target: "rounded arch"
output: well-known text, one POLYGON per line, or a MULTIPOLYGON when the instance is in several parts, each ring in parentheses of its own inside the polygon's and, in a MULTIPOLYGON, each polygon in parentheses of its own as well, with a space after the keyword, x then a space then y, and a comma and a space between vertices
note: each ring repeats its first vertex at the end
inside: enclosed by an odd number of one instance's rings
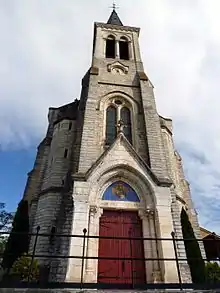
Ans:
POLYGON ((131 42, 132 41, 132 37, 128 34, 122 33, 124 34, 121 34, 118 38, 118 40, 125 39, 128 41, 126 42, 131 42))
POLYGON ((138 171, 132 167, 125 164, 119 164, 112 167, 110 167, 97 174, 97 173, 89 179, 93 182, 96 182, 96 184, 92 184, 90 196, 89 201, 92 202, 97 202, 101 201, 104 193, 107 188, 113 183, 117 181, 123 181, 130 185, 139 197, 140 203, 142 206, 156 208, 156 202, 155 193, 151 184, 147 178, 142 174, 138 171))
MULTIPOLYGON (((112 92, 107 94, 102 97, 101 97, 100 101, 97 106, 102 113, 104 122, 103 124, 102 139, 104 147, 106 144, 106 111, 109 105, 110 105, 115 102, 113 101, 116 100, 120 100, 122 101, 121 105, 117 105, 115 106, 119 108, 125 106, 129 107, 130 113, 130 118, 131 122, 130 129, 131 134, 130 137, 133 140, 129 139, 130 143, 135 147, 136 146, 137 138, 137 134, 134 129, 137 129, 137 119, 135 119, 136 114, 139 113, 139 109, 137 101, 135 101, 133 97, 132 97, 126 93, 119 91, 114 91, 112 92)), ((120 119, 121 121, 120 115, 120 111, 117 111, 117 123, 120 119)))
POLYGON ((106 39, 115 40, 116 39, 115 35, 111 34, 107 36, 106 39))
POLYGON ((96 110, 104 110, 106 106, 112 98, 117 97, 117 98, 121 98, 127 101, 132 106, 133 110, 140 112, 139 111, 139 106, 137 102, 133 97, 128 94, 121 91, 113 91, 111 92, 106 94, 102 96, 97 104, 96 110))
POLYGON ((127 37, 123 36, 121 36, 120 39, 122 41, 128 42, 129 41, 127 37))
POLYGON ((104 31, 102 37, 103 35, 103 39, 105 39, 105 40, 109 38, 110 37, 114 37, 115 41, 117 38, 117 34, 116 33, 112 31, 111 33, 108 31, 104 31))

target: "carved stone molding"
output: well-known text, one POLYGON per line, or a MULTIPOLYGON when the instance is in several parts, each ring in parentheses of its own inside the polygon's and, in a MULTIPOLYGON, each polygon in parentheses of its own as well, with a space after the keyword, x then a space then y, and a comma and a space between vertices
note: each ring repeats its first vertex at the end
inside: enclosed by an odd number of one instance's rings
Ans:
POLYGON ((112 30, 124 32, 130 31, 133 32, 137 32, 139 36, 140 28, 127 26, 123 26, 113 25, 102 23, 97 22, 94 24, 98 27, 105 28, 107 30, 112 31, 112 30))
POLYGON ((90 215, 94 216, 97 212, 98 210, 97 206, 90 206, 90 215))
POLYGON ((139 216, 141 219, 154 217, 155 213, 156 212, 152 209, 148 208, 146 209, 142 209, 138 211, 139 216))
POLYGON ((116 61, 117 62, 114 62, 110 64, 107 65, 107 69, 109 73, 110 71, 112 74, 116 74, 123 75, 127 74, 128 72, 129 67, 124 65, 120 62, 116 61))
POLYGON ((154 217, 155 213, 155 210, 151 208, 147 208, 145 212, 147 216, 147 217, 151 218, 149 217, 154 217))

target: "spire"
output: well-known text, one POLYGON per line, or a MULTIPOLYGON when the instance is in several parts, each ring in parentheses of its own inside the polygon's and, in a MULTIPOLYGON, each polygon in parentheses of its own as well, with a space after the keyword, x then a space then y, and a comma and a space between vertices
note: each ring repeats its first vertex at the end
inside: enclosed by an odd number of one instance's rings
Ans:
POLYGON ((123 25, 116 11, 116 6, 114 2, 112 7, 113 9, 113 10, 107 22, 107 24, 109 24, 123 26, 123 25))

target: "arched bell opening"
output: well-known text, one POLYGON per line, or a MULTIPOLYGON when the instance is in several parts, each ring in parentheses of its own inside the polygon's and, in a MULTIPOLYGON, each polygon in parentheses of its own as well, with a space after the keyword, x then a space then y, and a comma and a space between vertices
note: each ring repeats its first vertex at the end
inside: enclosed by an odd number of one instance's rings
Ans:
POLYGON ((109 35, 106 40, 106 50, 105 52, 106 58, 115 58, 116 56, 116 44, 115 37, 113 35, 109 35))

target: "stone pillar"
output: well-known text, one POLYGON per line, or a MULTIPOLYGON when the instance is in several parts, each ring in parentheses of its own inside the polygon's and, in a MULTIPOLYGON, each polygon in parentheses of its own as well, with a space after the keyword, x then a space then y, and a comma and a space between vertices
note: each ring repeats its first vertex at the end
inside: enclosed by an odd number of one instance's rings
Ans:
MULTIPOLYGON (((144 238, 151 238, 150 228, 149 226, 148 213, 145 211, 147 210, 139 210, 139 216, 142 221, 143 237, 144 238)), ((151 260, 146 260, 145 262, 146 278, 146 282, 148 283, 152 283, 152 276, 153 268, 153 264, 151 260)), ((144 240, 144 254, 145 258, 151 258, 153 257, 152 250, 151 240, 144 240)))
POLYGON ((115 43, 116 49, 116 58, 120 58, 120 51, 119 46, 119 42, 117 39, 115 43))
POLYGON ((151 279, 153 283, 161 282, 162 281, 161 278, 160 263, 161 262, 157 260, 160 257, 158 251, 158 240, 155 238, 158 238, 158 236, 156 232, 156 214, 154 210, 154 209, 147 208, 146 212, 148 216, 148 220, 150 233, 150 237, 154 239, 150 241, 152 253, 152 257, 156 260, 153 261, 152 262, 152 274, 151 279))
MULTIPOLYGON (((72 235, 83 235, 83 230, 85 227, 88 231, 88 217, 89 213, 88 208, 88 204, 83 194, 79 196, 75 197, 74 204, 74 212, 72 230, 72 235)), ((66 278, 66 281, 73 282, 80 282, 81 278, 82 259, 78 258, 70 258, 69 261, 66 278)), ((72 237, 71 239, 70 250, 70 256, 80 256, 81 258, 83 251, 83 237, 72 237)), ((86 242, 85 249, 85 254, 87 250, 87 240, 86 242)), ((84 263, 84 271, 85 271, 86 261, 84 263)), ((85 272, 84 273, 84 281, 85 279, 85 272)))
POLYGON ((128 43, 129 56, 129 60, 133 60, 134 59, 133 56, 132 43, 130 40, 128 43))
MULTIPOLYGON (((161 266, 162 276, 165 283, 178 283, 178 276, 175 259, 175 254, 173 244, 171 237, 171 233, 173 230, 173 224, 171 212, 171 199, 170 190, 165 187, 159 187, 157 195, 157 215, 156 219, 158 222, 158 226, 160 230, 157 237, 164 238, 170 238, 170 241, 162 241, 158 242, 159 250, 159 255, 164 258, 172 258, 174 261, 165 261, 161 262, 161 266)), ((157 222, 156 225, 157 227, 157 222)))
MULTIPOLYGON (((101 209, 98 209, 97 206, 90 206, 89 225, 89 236, 98 236, 99 234, 99 218, 101 214, 101 209)), ((97 281, 97 276, 98 260, 96 259, 87 259, 86 268, 86 282, 91 283, 96 283, 97 281)), ((88 241, 88 245, 87 256, 92 257, 97 257, 98 255, 98 249, 99 239, 95 238, 89 238, 88 241)))

